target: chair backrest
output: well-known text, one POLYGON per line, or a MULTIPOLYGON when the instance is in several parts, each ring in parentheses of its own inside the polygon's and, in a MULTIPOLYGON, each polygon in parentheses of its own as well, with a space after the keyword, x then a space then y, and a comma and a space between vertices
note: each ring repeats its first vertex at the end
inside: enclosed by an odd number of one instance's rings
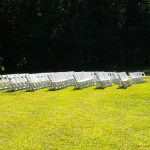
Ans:
POLYGON ((118 75, 121 81, 128 81, 129 80, 128 76, 126 72, 119 72, 118 75))
POLYGON ((106 72, 96 72, 97 76, 101 82, 102 81, 110 80, 110 78, 106 72))
POLYGON ((119 79, 118 73, 117 72, 113 72, 113 75, 114 79, 119 79))

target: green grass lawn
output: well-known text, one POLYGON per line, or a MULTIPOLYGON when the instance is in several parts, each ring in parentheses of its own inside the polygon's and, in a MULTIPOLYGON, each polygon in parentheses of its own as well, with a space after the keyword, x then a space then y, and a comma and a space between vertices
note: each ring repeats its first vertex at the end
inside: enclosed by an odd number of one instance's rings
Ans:
POLYGON ((33 92, 26 92, 20 91, 12 93, 0 91, 0 150, 18 150, 31 150, 48 150, 46 149, 54 150, 58 149, 65 150, 79 149, 86 150, 97 150, 101 149, 105 150, 118 150, 122 149, 133 150, 137 149, 142 150, 150 149, 150 82, 137 85, 134 85, 125 90, 123 89, 117 89, 116 85, 107 88, 103 90, 100 89, 96 90, 95 87, 91 87, 81 90, 75 90, 71 87, 57 91, 48 91, 48 89, 44 89, 33 92))

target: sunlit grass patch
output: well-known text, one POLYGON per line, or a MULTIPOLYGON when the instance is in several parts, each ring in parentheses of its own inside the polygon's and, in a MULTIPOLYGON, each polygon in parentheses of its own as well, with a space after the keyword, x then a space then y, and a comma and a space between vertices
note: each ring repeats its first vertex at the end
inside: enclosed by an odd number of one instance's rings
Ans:
POLYGON ((96 90, 95 87, 91 87, 81 90, 75 90, 71 87, 57 91, 48 91, 48 89, 44 89, 33 92, 27 92, 19 91, 12 93, 0 92, 0 149, 70 149, 123 149, 149 149, 150 145, 150 83, 142 83, 144 84, 134 85, 125 90, 123 89, 117 89, 117 84, 104 90, 96 90))

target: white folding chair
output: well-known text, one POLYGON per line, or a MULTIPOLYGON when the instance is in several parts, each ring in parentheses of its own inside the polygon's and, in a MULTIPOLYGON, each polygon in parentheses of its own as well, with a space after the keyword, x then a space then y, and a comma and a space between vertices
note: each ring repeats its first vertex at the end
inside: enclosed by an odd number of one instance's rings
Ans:
POLYGON ((74 78, 74 84, 75 82, 74 87, 76 89, 80 89, 94 85, 95 81, 94 83, 94 78, 93 77, 90 73, 86 72, 75 72, 73 76, 74 78))
POLYGON ((105 88, 109 86, 112 86, 113 84, 111 80, 111 79, 106 72, 96 72, 97 81, 96 84, 96 88, 105 88))
POLYGON ((129 78, 126 72, 122 72, 118 73, 118 75, 120 79, 121 82, 120 83, 119 88, 126 88, 132 85, 131 79, 129 78))
POLYGON ((7 75, 1 75, 0 80, 0 84, 1 90, 6 90, 11 89, 11 84, 7 75))

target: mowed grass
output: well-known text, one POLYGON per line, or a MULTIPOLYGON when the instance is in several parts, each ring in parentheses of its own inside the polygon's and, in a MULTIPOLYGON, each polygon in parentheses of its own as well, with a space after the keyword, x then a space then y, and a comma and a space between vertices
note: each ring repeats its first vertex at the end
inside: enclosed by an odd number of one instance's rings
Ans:
POLYGON ((86 150, 98 150, 100 149, 107 150, 111 149, 116 150, 124 149, 133 150, 137 149, 142 150, 150 149, 150 82, 137 85, 134 85, 125 90, 123 89, 117 89, 116 85, 107 88, 103 90, 102 89, 96 90, 95 87, 91 87, 81 90, 75 90, 71 87, 57 91, 48 91, 48 89, 44 89, 33 92, 26 92, 20 91, 12 93, 0 91, 0 149, 5 150, 25 150, 50 150, 56 149, 65 150, 79 149, 86 150))

